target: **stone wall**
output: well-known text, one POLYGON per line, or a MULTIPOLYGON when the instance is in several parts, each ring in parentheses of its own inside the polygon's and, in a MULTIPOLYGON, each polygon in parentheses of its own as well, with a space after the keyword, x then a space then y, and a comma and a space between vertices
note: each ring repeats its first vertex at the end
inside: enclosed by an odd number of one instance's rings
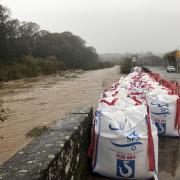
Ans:
POLYGON ((73 112, 63 119, 56 123, 43 134, 35 139, 28 145, 23 149, 16 154, 10 159, 0 166, 0 179, 9 180, 69 180, 85 180, 90 172, 89 161, 86 155, 87 149, 90 139, 90 131, 93 112, 92 108, 84 108, 73 112))

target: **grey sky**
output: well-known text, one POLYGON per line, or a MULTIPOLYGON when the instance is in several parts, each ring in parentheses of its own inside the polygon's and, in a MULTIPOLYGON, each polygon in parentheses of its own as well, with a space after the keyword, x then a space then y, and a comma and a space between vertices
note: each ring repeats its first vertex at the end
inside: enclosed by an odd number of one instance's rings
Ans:
POLYGON ((48 30, 52 32, 58 32, 69 31, 80 36, 87 41, 87 44, 95 47, 98 53, 108 53, 106 52, 116 53, 150 51, 163 53, 177 48, 180 43, 180 0, 0 0, 0 2, 10 8, 13 18, 17 18, 21 21, 33 21, 40 25, 42 29, 48 30))

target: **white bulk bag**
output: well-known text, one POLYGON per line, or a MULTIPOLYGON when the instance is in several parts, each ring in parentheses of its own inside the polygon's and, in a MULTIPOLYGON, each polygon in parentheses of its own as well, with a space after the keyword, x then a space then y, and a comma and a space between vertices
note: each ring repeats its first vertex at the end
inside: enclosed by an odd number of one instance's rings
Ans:
POLYGON ((137 66, 133 68, 133 72, 138 72, 139 74, 142 70, 142 68, 137 66))
POLYGON ((178 129, 175 128, 177 103, 177 99, 180 98, 176 95, 171 95, 163 93, 159 94, 154 93, 150 93, 145 96, 147 96, 147 100, 150 108, 151 118, 154 121, 160 135, 169 136, 179 136, 179 134, 178 129))
POLYGON ((108 97, 100 99, 97 109, 99 111, 106 111, 114 113, 114 111, 119 110, 124 110, 128 107, 134 106, 142 104, 142 103, 144 101, 139 98, 135 96, 130 96, 128 97, 126 93, 124 96, 110 97, 108 97))
POLYGON ((151 157, 154 161, 155 159, 156 168, 158 163, 158 143, 157 130, 155 125, 150 124, 152 135, 151 137, 154 143, 153 147, 148 146, 148 134, 146 117, 147 113, 145 105, 137 106, 129 107, 124 111, 104 112, 106 111, 97 112, 94 120, 95 124, 94 132, 95 136, 94 141, 94 148, 92 165, 93 167, 93 172, 112 178, 119 179, 144 179, 153 177, 153 173, 149 169, 149 162, 148 149, 149 147, 153 149, 155 153, 155 157, 151 157))
POLYGON ((112 90, 108 89, 110 90, 106 90, 101 94, 100 98, 113 97, 118 97, 116 96, 120 97, 125 96, 127 93, 125 89, 123 88, 121 88, 117 90, 112 90))

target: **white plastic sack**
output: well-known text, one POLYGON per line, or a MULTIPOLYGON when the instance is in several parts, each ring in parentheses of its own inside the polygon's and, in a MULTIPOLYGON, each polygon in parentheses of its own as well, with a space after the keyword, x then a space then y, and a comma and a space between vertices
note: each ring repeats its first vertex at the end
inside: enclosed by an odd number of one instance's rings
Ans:
MULTIPOLYGON (((153 177, 153 172, 149 171, 148 142, 148 138, 146 117, 147 113, 145 105, 128 107, 125 111, 104 112, 97 112, 95 118, 95 130, 94 128, 95 136, 95 145, 92 164, 93 166, 93 171, 100 174, 111 178, 120 179, 144 179, 153 177)), ((158 158, 158 143, 157 130, 155 125, 151 125, 154 144, 155 157, 153 157, 157 168, 158 158)))
POLYGON ((160 135, 169 136, 179 136, 179 134, 178 129, 175 129, 176 113, 176 108, 178 96, 176 95, 162 94, 164 93, 158 94, 153 94, 151 93, 147 95, 147 98, 150 109, 151 115, 151 119, 154 121, 160 135))
POLYGON ((143 101, 144 100, 142 100, 137 96, 138 97, 134 96, 133 95, 128 97, 128 95, 127 94, 123 94, 125 95, 114 97, 108 97, 100 99, 97 110, 100 111, 106 111, 114 113, 114 111, 120 110, 124 110, 128 107, 136 106, 137 105, 141 105, 143 101))

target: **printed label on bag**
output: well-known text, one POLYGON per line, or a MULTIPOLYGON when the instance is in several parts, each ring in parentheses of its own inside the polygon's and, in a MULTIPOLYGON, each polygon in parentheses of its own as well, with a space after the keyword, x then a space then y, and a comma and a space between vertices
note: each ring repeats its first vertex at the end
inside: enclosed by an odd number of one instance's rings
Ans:
POLYGON ((134 178, 135 174, 135 155, 131 155, 121 154, 119 153, 115 156, 117 156, 117 176, 121 177, 122 178, 134 178))
POLYGON ((162 135, 166 133, 166 120, 160 119, 155 119, 154 121, 156 126, 158 130, 158 134, 162 134, 162 135))
POLYGON ((127 134, 126 141, 127 142, 121 142, 123 143, 111 141, 111 144, 117 147, 122 148, 126 148, 126 151, 129 150, 132 152, 139 151, 140 149, 140 147, 138 148, 139 145, 142 145, 142 142, 140 140, 139 133, 138 133, 134 131, 132 132, 128 135, 127 134))
POLYGON ((151 105, 154 107, 156 107, 157 112, 151 111, 151 115, 152 114, 160 116, 167 117, 167 116, 172 114, 169 112, 169 108, 167 103, 162 104, 158 103, 155 103, 151 102, 151 105))

